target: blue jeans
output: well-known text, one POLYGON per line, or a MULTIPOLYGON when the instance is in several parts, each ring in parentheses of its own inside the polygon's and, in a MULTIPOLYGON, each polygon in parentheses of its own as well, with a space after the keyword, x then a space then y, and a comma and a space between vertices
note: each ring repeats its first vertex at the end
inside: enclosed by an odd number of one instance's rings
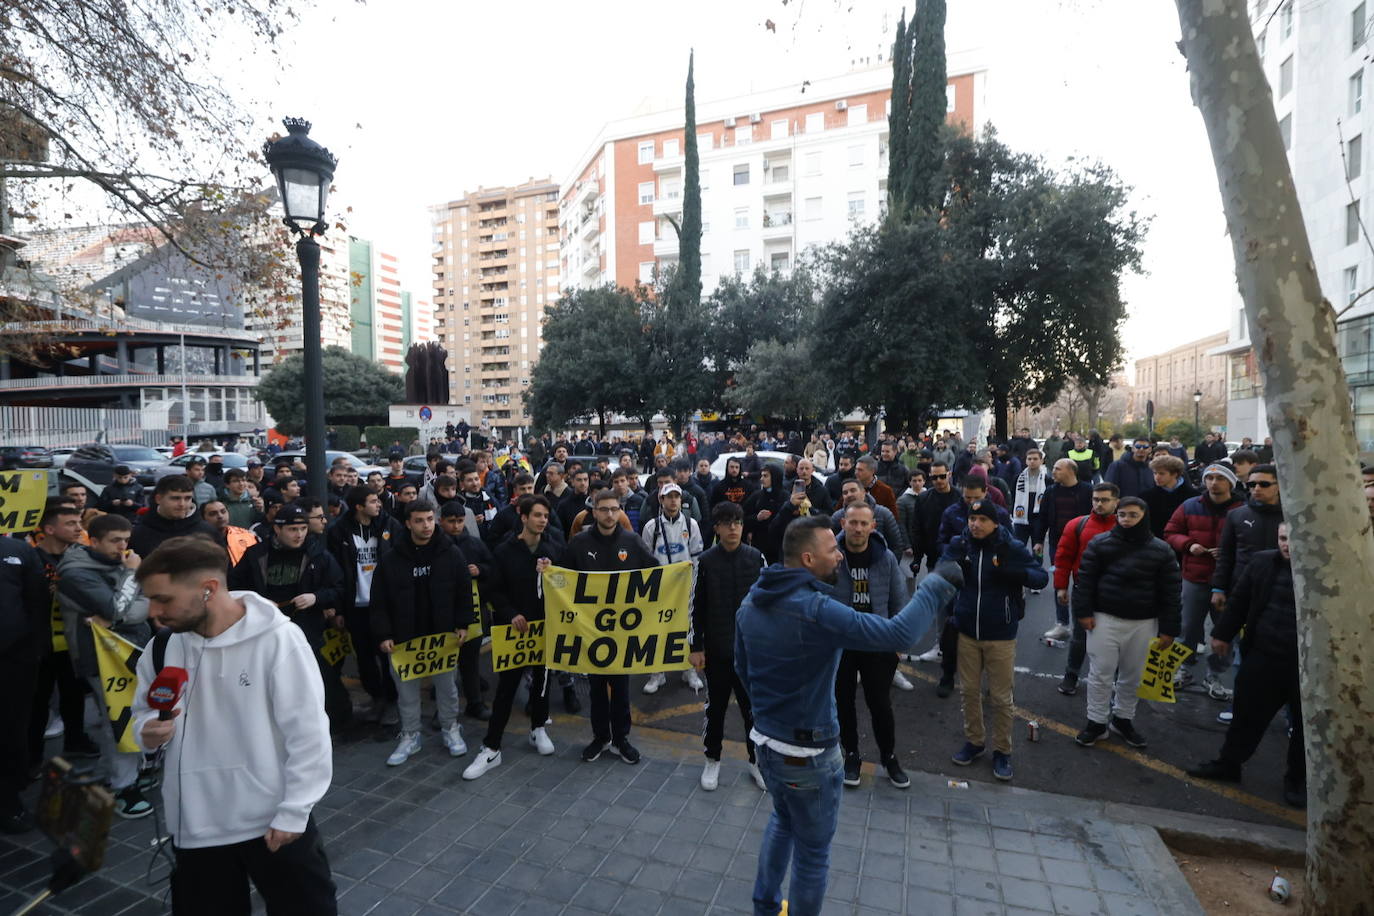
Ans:
POLYGON ((787 758, 765 745, 756 749, 757 761, 775 807, 764 832, 753 896, 755 916, 774 916, 780 912, 782 883, 791 861, 792 875, 788 896, 790 916, 810 916, 820 913, 827 883, 830 845, 836 828, 843 785, 843 756, 838 745, 813 758, 787 758))
MULTIPOLYGON (((1220 617, 1213 609, 1211 603, 1211 589, 1209 585, 1190 582, 1185 580, 1182 584, 1182 640, 1191 649, 1202 643, 1206 644, 1206 662, 1210 672, 1216 674, 1223 674, 1231 664, 1231 652, 1224 656, 1218 656, 1210 652, 1210 631, 1205 631, 1208 620, 1215 624, 1220 617)), ((1187 659, 1190 664, 1196 662, 1196 655, 1187 659)))

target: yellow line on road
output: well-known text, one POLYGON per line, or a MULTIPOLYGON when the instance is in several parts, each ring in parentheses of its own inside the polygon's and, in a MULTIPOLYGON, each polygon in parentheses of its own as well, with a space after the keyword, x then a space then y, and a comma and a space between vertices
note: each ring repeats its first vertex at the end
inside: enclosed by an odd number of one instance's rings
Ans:
POLYGON ((647 725, 687 715, 702 715, 704 708, 704 700, 698 702, 671 707, 649 713, 643 712, 636 708, 632 707, 632 722, 636 725, 647 725))
MULTIPOLYGON (((1097 743, 1092 748, 1115 754, 1161 774, 1252 808, 1301 828, 1306 827, 1306 815, 1302 812, 1267 800, 1230 785, 1192 777, 1180 768, 1117 743, 1097 743)), ((1072 739, 1077 735, 1078 729, 1022 707, 1013 706, 1013 715, 1025 719, 1038 722, 1042 729, 1048 729, 1072 739)), ((933 684, 939 680, 904 663, 900 668, 907 674, 933 684)))

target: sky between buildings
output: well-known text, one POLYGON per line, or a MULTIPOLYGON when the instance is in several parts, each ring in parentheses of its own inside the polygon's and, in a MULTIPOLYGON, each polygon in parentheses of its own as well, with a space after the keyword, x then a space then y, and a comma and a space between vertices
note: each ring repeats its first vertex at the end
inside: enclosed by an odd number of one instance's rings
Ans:
MULTIPOLYGON (((697 101, 790 85, 886 60, 901 3, 870 0, 599 0, 590 4, 533 0, 505 3, 375 0, 367 5, 321 0, 285 39, 280 59, 290 68, 251 90, 270 105, 261 115, 264 136, 284 114, 305 116, 315 123, 313 135, 339 155, 337 206, 351 205, 350 230, 392 249, 402 258, 407 288, 429 289, 431 206, 475 189, 550 175, 565 181, 605 122, 640 111, 680 107, 689 48, 695 48, 697 101)), ((1146 275, 1129 278, 1124 286, 1132 315, 1124 333, 1129 360, 1225 329, 1236 298, 1232 257, 1202 120, 1192 104, 1174 4, 1095 0, 950 0, 947 47, 973 50, 989 71, 987 108, 979 117, 992 120, 1006 143, 1062 164, 1069 157, 1103 160, 1135 188, 1134 207, 1155 217, 1146 246, 1146 275)))

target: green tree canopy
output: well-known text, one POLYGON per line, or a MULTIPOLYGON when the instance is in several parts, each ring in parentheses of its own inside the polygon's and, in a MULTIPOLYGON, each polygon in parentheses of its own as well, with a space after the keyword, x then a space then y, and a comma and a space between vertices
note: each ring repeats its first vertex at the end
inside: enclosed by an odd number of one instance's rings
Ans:
MULTIPOLYGON (((387 423, 389 405, 401 403, 404 398, 404 380, 380 365, 337 346, 330 346, 323 350, 322 361, 326 423, 362 426, 387 423)), ((305 432, 304 381, 304 360, 302 354, 294 354, 271 368, 262 378, 257 387, 257 395, 276 422, 276 428, 291 436, 305 432)))

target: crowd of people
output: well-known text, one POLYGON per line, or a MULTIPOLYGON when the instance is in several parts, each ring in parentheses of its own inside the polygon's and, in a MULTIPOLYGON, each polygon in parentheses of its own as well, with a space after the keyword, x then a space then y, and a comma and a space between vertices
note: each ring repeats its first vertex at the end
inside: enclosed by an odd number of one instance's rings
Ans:
MULTIPOLYGON (((538 576, 551 564, 598 572, 689 562, 694 568, 690 664, 677 689, 705 692, 703 790, 718 786, 726 711, 732 696, 744 723, 750 772, 761 791, 777 788, 761 749, 806 761, 834 748, 843 785, 860 785, 857 696, 867 705, 881 773, 897 788, 911 785, 899 762, 891 688, 915 689, 897 665, 923 633, 897 629, 849 631, 826 644, 835 661, 807 669, 806 722, 783 723, 773 662, 743 658, 742 607, 795 606, 816 588, 864 620, 898 620, 922 593, 939 638, 923 659, 940 662, 939 698, 961 691, 965 736, 952 762, 970 766, 990 749, 994 777, 1012 779, 1013 675, 1026 593, 1053 587, 1056 620, 1043 636, 1068 648, 1060 694, 1086 693, 1085 748, 1111 734, 1137 749, 1147 741, 1134 724, 1137 686, 1150 642, 1202 647, 1204 691, 1226 704, 1227 738, 1217 757, 1191 771, 1202 778, 1236 781, 1273 717, 1286 707, 1291 728, 1284 798, 1302 806, 1305 796, 1293 585, 1271 444, 1228 452, 1218 435, 1198 445, 1191 460, 1179 442, 1055 433, 1040 443, 1025 431, 982 449, 953 432, 865 439, 848 430, 750 431, 602 440, 590 432, 526 440, 524 450, 469 429, 432 444, 422 472, 407 471, 405 448, 390 450, 387 471, 360 475, 345 457, 328 467, 325 501, 306 496, 300 460, 252 456, 245 469, 225 468, 219 455, 196 453, 182 474, 162 477, 147 498, 126 466, 97 497, 80 484, 65 483, 26 538, 0 538, 0 594, 23 613, 6 617, 3 671, 21 722, 9 731, 0 830, 19 833, 32 825, 19 799, 41 760, 45 736, 60 729, 65 757, 98 760, 124 818, 148 816, 164 745, 175 746, 181 734, 135 705, 138 754, 122 750, 107 724, 88 729, 83 712, 89 695, 108 724, 89 624, 95 622, 142 648, 158 645, 151 624, 170 625, 183 640, 144 654, 144 662, 258 638, 248 653, 285 652, 320 708, 292 714, 305 753, 288 754, 299 786, 277 841, 324 861, 308 812, 334 734, 360 722, 399 730, 385 765, 400 767, 423 748, 422 680, 401 680, 388 658, 395 647, 422 635, 507 624, 522 632, 544 617, 538 576), (335 660, 322 651, 333 629, 350 633, 365 704, 355 708, 335 660), (1242 660, 1233 688, 1226 685, 1237 646, 1242 660), (944 585, 916 588, 937 571, 944 585), (722 477, 711 464, 728 451, 722 477)), ((480 671, 480 640, 466 640, 458 651, 457 674, 429 677, 442 746, 453 757, 468 756, 464 723, 484 732, 461 776, 476 780, 502 763, 502 740, 522 685, 527 692, 528 743, 536 754, 555 753, 546 725, 555 690, 570 714, 583 707, 573 675, 536 666, 498 673, 493 691, 480 671)), ((587 676, 591 739, 580 755, 588 762, 608 752, 633 765, 628 675, 587 676)), ((244 841, 180 824, 206 848, 244 841)), ((661 672, 639 685, 649 695, 671 687, 661 672)), ((1176 684, 1191 684, 1198 667, 1190 657, 1176 684)), ((254 798, 272 790, 249 781, 238 787, 254 798)), ((256 678, 245 661, 241 684, 256 678)))

